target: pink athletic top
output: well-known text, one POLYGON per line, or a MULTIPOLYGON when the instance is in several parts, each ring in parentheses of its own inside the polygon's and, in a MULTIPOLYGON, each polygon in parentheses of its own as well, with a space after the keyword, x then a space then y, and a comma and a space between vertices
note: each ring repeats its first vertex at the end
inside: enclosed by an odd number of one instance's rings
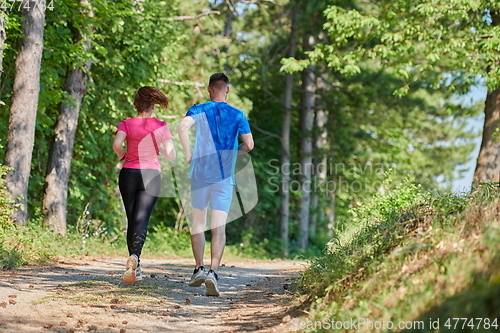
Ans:
POLYGON ((121 121, 116 131, 122 131, 126 133, 127 151, 125 157, 125 162, 122 167, 136 169, 155 169, 160 171, 160 165, 158 157, 158 149, 161 143, 172 138, 170 131, 166 123, 155 118, 144 118, 135 117, 121 121), (153 140, 153 135, 155 140, 153 140))

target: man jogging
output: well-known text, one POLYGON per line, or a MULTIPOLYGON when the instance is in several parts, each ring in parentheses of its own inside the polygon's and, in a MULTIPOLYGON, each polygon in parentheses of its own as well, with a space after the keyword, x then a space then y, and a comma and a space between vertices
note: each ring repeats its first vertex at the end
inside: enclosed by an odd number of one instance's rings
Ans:
POLYGON ((210 77, 208 89, 210 101, 203 104, 191 106, 178 128, 178 135, 186 157, 186 162, 191 165, 190 169, 192 210, 193 218, 191 230, 191 241, 195 264, 195 268, 189 286, 200 286, 205 283, 207 296, 219 296, 218 279, 218 270, 224 250, 226 238, 225 227, 231 203, 235 183, 234 172, 237 154, 242 154, 250 151, 254 148, 254 143, 247 118, 242 111, 226 103, 227 95, 229 91, 229 79, 224 73, 216 73, 210 77), (206 212, 209 204, 212 210, 210 227, 212 232, 211 249, 211 261, 210 270, 206 273, 203 261, 205 241, 206 212), (196 135, 194 147, 194 152, 191 152, 188 130, 196 123, 196 135), (238 137, 243 141, 238 146, 238 137))

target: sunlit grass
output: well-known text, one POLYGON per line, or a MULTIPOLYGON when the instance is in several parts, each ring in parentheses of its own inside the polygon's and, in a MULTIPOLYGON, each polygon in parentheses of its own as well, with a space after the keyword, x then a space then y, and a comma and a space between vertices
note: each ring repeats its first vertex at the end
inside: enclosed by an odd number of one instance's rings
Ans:
MULTIPOLYGON (((347 321, 358 318, 366 318, 379 324, 392 322, 394 327, 382 326, 378 327, 368 326, 339 330, 332 329, 327 325, 311 326, 305 331, 350 331, 354 332, 403 331, 397 327, 399 322, 419 322, 424 324, 423 328, 404 330, 414 332, 432 332, 430 322, 439 320, 441 331, 457 332, 498 331, 495 326, 485 327, 474 327, 451 326, 444 326, 450 318, 488 318, 492 321, 500 316, 500 299, 496 296, 500 290, 500 254, 498 246, 500 239, 500 214, 497 187, 485 186, 467 196, 460 197, 450 194, 427 194, 424 201, 409 199, 405 208, 397 207, 388 218, 373 220, 374 212, 359 214, 356 232, 332 242, 328 251, 322 256, 312 261, 311 266, 304 274, 300 284, 305 293, 310 295, 311 315, 308 320, 319 322, 327 318, 330 324, 334 321, 347 321)), ((399 187, 393 195, 405 189, 399 187)), ((387 212, 393 208, 385 206, 387 212)))

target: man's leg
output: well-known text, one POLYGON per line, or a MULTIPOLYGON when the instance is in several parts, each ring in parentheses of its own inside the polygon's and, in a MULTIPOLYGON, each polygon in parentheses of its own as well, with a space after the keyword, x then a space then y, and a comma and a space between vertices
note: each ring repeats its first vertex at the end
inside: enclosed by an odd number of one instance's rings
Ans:
POLYGON ((211 243, 211 263, 210 270, 207 274, 205 281, 206 291, 206 296, 220 296, 220 293, 217 280, 218 280, 218 276, 217 272, 220 265, 225 246, 226 238, 225 229, 228 213, 221 210, 212 210, 211 227, 212 236, 211 243))
POLYGON ((225 246, 226 240, 226 224, 228 213, 220 210, 212 210, 211 229, 212 236, 211 243, 211 264, 210 269, 217 272, 220 265, 225 246))
POLYGON ((205 235, 206 215, 207 209, 202 210, 192 207, 193 215, 193 219, 191 231, 191 241, 192 249, 195 261, 195 268, 197 268, 204 265, 203 262, 205 242, 205 235))

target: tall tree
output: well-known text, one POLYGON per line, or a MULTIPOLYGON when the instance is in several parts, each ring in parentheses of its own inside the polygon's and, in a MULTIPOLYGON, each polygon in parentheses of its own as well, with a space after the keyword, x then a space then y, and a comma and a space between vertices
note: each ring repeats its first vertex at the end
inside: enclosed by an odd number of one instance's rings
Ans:
MULTIPOLYGON (((283 116, 281 140, 282 146, 281 154, 282 176, 282 183, 280 189, 281 202, 280 213, 280 235, 282 243, 282 252, 284 256, 289 256, 289 225, 290 203, 290 165, 291 161, 290 138, 290 131, 293 95, 294 81, 294 73, 286 73, 283 109, 283 116)), ((290 38, 288 54, 289 57, 295 57, 297 46, 298 28, 297 24, 298 8, 293 6, 291 13, 291 23, 290 38)))
POLYGON ((34 140, 36 118, 40 87, 40 70, 43 46, 45 11, 44 6, 38 6, 28 1, 26 6, 22 6, 21 12, 22 22, 22 37, 18 54, 16 60, 16 69, 13 90, 13 96, 10 111, 9 128, 6 149, 5 164, 13 169, 6 176, 6 188, 19 205, 12 216, 15 222, 25 226, 27 222, 27 207, 28 185, 34 140))
MULTIPOLYGON (((495 88, 490 88, 487 94, 484 111, 485 115, 481 146, 477 160, 473 181, 473 186, 483 182, 498 182, 500 179, 500 140, 495 138, 495 134, 500 125, 500 85, 495 88)), ((500 27, 500 12, 499 8, 490 9, 491 23, 493 27, 500 27)), ((492 67, 498 67, 500 64, 500 58, 487 65, 488 69, 492 67)), ((495 52, 498 53, 498 47, 495 52)))
MULTIPOLYGON (((43 202, 44 225, 49 226, 55 233, 66 235, 66 225, 68 186, 74 142, 82 100, 87 89, 86 84, 91 66, 90 54, 91 40, 88 32, 82 31, 82 29, 91 30, 91 27, 74 27, 74 38, 76 47, 81 49, 80 59, 67 70, 66 79, 63 90, 67 92, 59 107, 59 115, 54 130, 54 139, 51 150, 46 178, 46 186, 43 202)), ((86 0, 81 0, 79 5, 83 6, 79 10, 83 17, 93 18, 93 14, 90 3, 86 0)))
POLYGON ((500 112, 498 98, 500 83, 500 41, 496 37, 500 33, 499 18, 500 3, 496 1, 479 0, 475 1, 458 1, 451 5, 445 0, 441 0, 430 3, 424 0, 412 1, 400 0, 392 1, 384 0, 376 3, 360 2, 355 7, 345 8, 338 6, 330 6, 325 12, 328 21, 326 26, 331 43, 317 46, 310 56, 313 61, 325 60, 330 67, 344 74, 353 74, 360 71, 359 62, 363 59, 377 59, 386 68, 392 67, 393 74, 404 82, 394 93, 400 96, 406 94, 411 84, 419 80, 428 80, 433 88, 447 86, 453 92, 464 93, 470 85, 477 84, 478 75, 484 77, 489 91, 484 110, 485 118, 482 142, 473 183, 498 181, 500 166, 499 144, 493 134, 499 125, 500 112))
MULTIPOLYGON (((327 127, 326 129, 328 115, 325 106, 324 100, 320 97, 317 102, 314 119, 313 144, 313 160, 314 170, 313 175, 317 182, 324 184, 327 179, 327 167, 323 167, 327 165, 327 155, 323 152, 327 144, 327 127)), ((311 238, 316 238, 318 217, 322 217, 327 215, 320 207, 320 196, 332 196, 330 205, 334 205, 335 199, 335 195, 334 191, 327 191, 327 189, 320 188, 317 192, 317 190, 311 192, 311 212, 309 231, 311 238)), ((325 93, 326 87, 323 76, 318 76, 316 86, 321 93, 317 96, 321 96, 325 93)))
MULTIPOLYGON (((311 183, 313 167, 312 161, 313 145, 313 140, 312 133, 314 122, 314 116, 316 81, 315 65, 310 64, 302 72, 302 104, 300 112, 300 128, 302 135, 300 139, 300 152, 301 158, 300 162, 301 168, 300 178, 301 190, 301 196, 299 202, 300 209, 299 226, 299 232, 298 247, 305 250, 308 246, 311 194, 312 188, 311 183)), ((314 44, 314 37, 307 33, 304 38, 304 50, 309 51, 314 44)))
MULTIPOLYGON (((3 65, 2 67, 3 60, 4 48, 6 36, 5 31, 5 15, 3 11, 0 11, 0 79, 3 72, 3 65)), ((2 102, 0 101, 0 103, 4 103, 2 102)))

